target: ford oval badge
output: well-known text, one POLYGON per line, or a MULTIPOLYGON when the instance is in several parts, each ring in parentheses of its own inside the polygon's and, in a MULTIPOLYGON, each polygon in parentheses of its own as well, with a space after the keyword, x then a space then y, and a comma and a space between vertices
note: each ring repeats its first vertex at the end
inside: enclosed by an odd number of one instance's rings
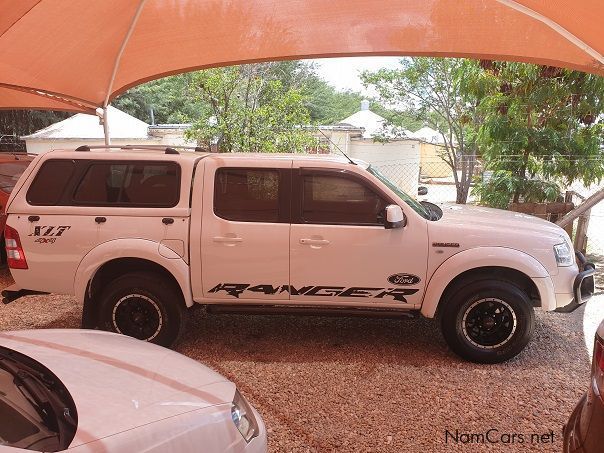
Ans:
POLYGON ((418 276, 411 274, 400 273, 398 274, 394 274, 388 277, 388 281, 392 284, 402 286, 409 285, 413 285, 418 283, 422 280, 418 276))

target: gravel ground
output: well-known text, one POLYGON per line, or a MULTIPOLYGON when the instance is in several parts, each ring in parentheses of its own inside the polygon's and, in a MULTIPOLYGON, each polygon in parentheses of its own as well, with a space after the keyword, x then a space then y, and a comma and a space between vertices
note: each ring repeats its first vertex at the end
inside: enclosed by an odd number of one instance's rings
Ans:
MULTIPOLYGON (((588 384, 591 345, 597 324, 604 316, 604 293, 600 293, 585 306, 571 314, 538 313, 535 339, 520 356, 504 364, 478 365, 462 361, 448 351, 435 323, 425 319, 397 320, 279 316, 211 315, 200 309, 193 310, 189 328, 176 350, 212 367, 235 382, 263 416, 269 432, 270 452, 314 452, 333 451, 356 452, 560 452, 562 447, 561 427, 588 384), (496 444, 464 443, 468 434, 485 433, 488 429, 500 442, 496 444), (554 434, 537 443, 531 434, 547 435, 554 434), (454 436, 457 430, 459 442, 450 437, 446 441, 446 429, 454 436)), ((81 307, 74 299, 62 296, 30 296, 1 307, 0 329, 49 328, 78 327, 81 307)), ((10 274, 0 270, 0 288, 11 284, 10 274)))

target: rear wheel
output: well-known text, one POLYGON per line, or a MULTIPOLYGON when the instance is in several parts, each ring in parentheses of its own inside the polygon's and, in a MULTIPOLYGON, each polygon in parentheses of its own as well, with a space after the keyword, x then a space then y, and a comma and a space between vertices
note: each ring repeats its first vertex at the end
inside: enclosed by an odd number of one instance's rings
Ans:
POLYGON ((467 284, 444 302, 441 324, 442 331, 446 341, 454 352, 463 358, 477 363, 496 363, 505 361, 517 355, 528 343, 534 331, 535 320, 533 307, 527 294, 514 284, 506 281, 490 280, 483 280, 467 284))
POLYGON ((99 327, 104 330, 120 333, 142 340, 169 347, 178 340, 185 322, 186 309, 180 293, 173 285, 166 281, 159 275, 147 273, 130 273, 116 279, 101 293, 99 311, 99 327))

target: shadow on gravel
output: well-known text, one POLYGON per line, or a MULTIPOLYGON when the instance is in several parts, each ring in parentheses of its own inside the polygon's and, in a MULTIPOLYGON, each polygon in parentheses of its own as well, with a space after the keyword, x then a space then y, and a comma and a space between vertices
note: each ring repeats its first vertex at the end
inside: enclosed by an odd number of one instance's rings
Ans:
POLYGON ((66 314, 59 316, 48 322, 40 324, 37 328, 44 329, 79 329, 81 324, 81 313, 66 313, 66 314))
MULTIPOLYGON (((201 310, 193 310, 186 333, 176 349, 202 360, 207 353, 226 361, 251 361, 269 363, 286 362, 290 363, 321 362, 359 363, 367 362, 424 366, 429 364, 465 362, 449 350, 443 338, 437 321, 422 318, 410 319, 383 319, 348 317, 331 317, 276 315, 209 314, 201 310)), ((583 308, 570 314, 538 313, 535 335, 525 350, 517 357, 507 362, 505 366, 522 368, 543 365, 544 359, 551 363, 566 361, 571 357, 587 360, 588 356, 577 352, 585 349, 582 325, 583 308), (569 334, 563 329, 556 328, 557 323, 569 328, 569 323, 578 326, 569 334)))

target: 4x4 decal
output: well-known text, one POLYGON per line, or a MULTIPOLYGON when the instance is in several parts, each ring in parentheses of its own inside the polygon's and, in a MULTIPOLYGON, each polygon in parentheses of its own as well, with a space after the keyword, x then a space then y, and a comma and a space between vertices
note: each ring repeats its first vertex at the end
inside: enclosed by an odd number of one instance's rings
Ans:
POLYGON ((350 287, 348 288, 337 286, 305 286, 297 288, 291 285, 285 285, 275 286, 268 284, 253 285, 249 284, 227 283, 220 283, 208 291, 211 293, 217 293, 223 291, 229 295, 237 298, 246 291, 271 295, 287 292, 291 295, 318 296, 329 297, 352 297, 381 299, 387 297, 391 297, 397 301, 407 303, 405 296, 409 296, 418 293, 419 289, 403 288, 350 287))

